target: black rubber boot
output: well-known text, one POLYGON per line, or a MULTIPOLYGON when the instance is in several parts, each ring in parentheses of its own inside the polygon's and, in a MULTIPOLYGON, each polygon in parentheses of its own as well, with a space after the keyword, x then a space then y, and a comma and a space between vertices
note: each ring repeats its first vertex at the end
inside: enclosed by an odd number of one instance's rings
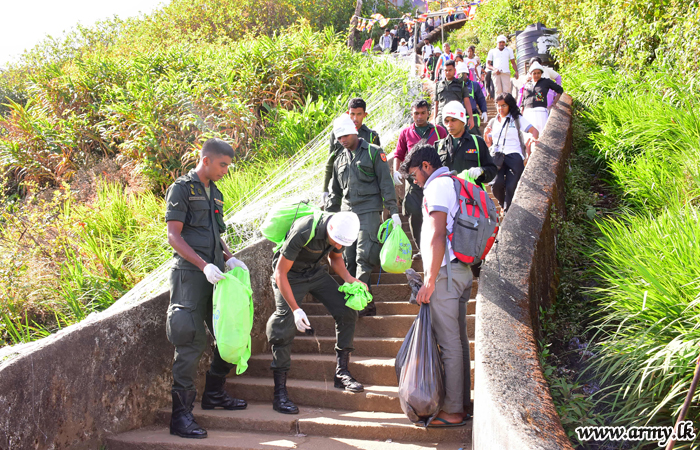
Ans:
POLYGON ((336 372, 334 376, 334 387, 337 388, 356 393, 363 392, 364 388, 362 384, 358 382, 353 378, 348 369, 349 358, 350 356, 350 351, 346 350, 336 350, 337 356, 337 363, 336 372))
POLYGON ((224 387, 226 381, 226 377, 217 377, 213 375, 212 376, 209 371, 206 374, 206 381, 205 390, 202 397, 201 407, 205 410, 208 410, 220 407, 226 410, 241 410, 247 408, 247 402, 244 400, 230 397, 225 390, 224 387))
POLYGON ((376 316, 376 306, 374 301, 370 301, 367 305, 363 310, 359 311, 358 316, 361 317, 365 317, 376 316))
POLYGON ((298 414, 300 409, 289 399, 286 387, 287 372, 277 371, 273 371, 274 381, 274 387, 273 408, 274 410, 284 414, 298 414))
POLYGON ((177 435, 184 438, 202 439, 207 437, 207 431, 199 426, 195 420, 192 411, 193 405, 196 395, 196 390, 190 390, 184 391, 175 389, 172 393, 173 408, 170 425, 170 434, 177 435))

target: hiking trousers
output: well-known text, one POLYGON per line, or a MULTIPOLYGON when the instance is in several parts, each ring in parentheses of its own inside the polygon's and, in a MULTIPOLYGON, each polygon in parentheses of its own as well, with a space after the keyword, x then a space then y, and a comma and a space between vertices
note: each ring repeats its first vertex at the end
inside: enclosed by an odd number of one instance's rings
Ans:
MULTIPOLYGON (((305 297, 309 293, 324 305, 335 321, 336 339, 335 349, 353 351, 354 334, 358 313, 345 305, 344 294, 338 291, 339 284, 333 279, 323 265, 302 274, 288 272, 288 279, 296 302, 303 309, 302 303, 305 297)), ((273 359, 271 365, 272 370, 287 372, 291 367, 291 347, 297 331, 292 312, 273 279, 272 284, 275 301, 276 309, 267 322, 266 333, 272 348, 273 359)), ((309 320, 312 328, 315 326, 313 316, 309 320)))
POLYGON ((345 247, 344 251, 344 255, 348 271, 352 275, 369 286, 371 286, 371 274, 374 267, 380 264, 380 257, 381 245, 377 235, 382 222, 381 212, 357 213, 360 223, 360 229, 357 241, 352 245, 345 247))
MULTIPOLYGON (((170 275, 170 304, 167 311, 166 328, 167 339, 175 346, 174 360, 172 369, 173 379, 172 390, 195 390, 195 380, 200 359, 208 343, 207 327, 213 337, 212 314, 213 285, 208 282, 203 272, 183 269, 172 269, 170 275)), ((216 377, 226 377, 234 365, 222 359, 215 345, 210 369, 210 373, 216 377)))
POLYGON ((514 194, 517 188, 518 183, 524 170, 524 161, 519 153, 505 154, 504 162, 502 166, 499 170, 495 179, 492 190, 494 195, 499 202, 503 210, 507 212, 513 200, 514 194))
POLYGON ((454 414, 460 413, 471 404, 470 353, 466 324, 467 304, 470 296, 472 283, 472 273, 470 267, 459 262, 451 262, 452 287, 448 290, 448 282, 446 266, 441 267, 437 277, 435 289, 430 299, 430 304, 432 329, 441 351, 441 357, 445 372, 445 387, 446 391, 443 409, 446 413, 454 414))

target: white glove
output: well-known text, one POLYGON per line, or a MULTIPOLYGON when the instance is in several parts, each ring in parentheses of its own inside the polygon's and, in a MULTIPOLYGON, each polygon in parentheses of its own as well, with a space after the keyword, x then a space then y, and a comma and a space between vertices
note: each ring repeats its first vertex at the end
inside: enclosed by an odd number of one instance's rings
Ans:
POLYGON ((480 167, 474 167, 469 169, 468 170, 468 176, 475 180, 484 173, 484 170, 480 167))
POLYGON ((393 223, 395 228, 401 228, 402 224, 401 221, 399 214, 393 214, 391 218, 392 218, 393 223))
POLYGON ((322 195, 322 201, 324 205, 326 204, 329 196, 329 193, 327 192, 323 192, 322 195))
POLYGON ((219 268, 213 264, 209 263, 204 267, 203 272, 208 280, 211 284, 215 284, 219 281, 225 279, 225 277, 219 268))
POLYGON ((306 330, 311 328, 309 321, 304 311, 300 308, 293 311, 294 319, 296 327, 300 332, 305 332, 306 330))
POLYGON ((481 121, 484 123, 488 122, 488 116, 487 112, 483 112, 481 115, 481 121))
POLYGON ((393 175, 394 183, 394 184, 398 186, 403 184, 403 178, 402 174, 398 171, 394 171, 393 175))
POLYGON ((247 271, 249 271, 248 266, 247 268, 246 264, 234 257, 230 257, 226 262, 226 266, 230 269, 234 269, 236 267, 240 267, 247 271))

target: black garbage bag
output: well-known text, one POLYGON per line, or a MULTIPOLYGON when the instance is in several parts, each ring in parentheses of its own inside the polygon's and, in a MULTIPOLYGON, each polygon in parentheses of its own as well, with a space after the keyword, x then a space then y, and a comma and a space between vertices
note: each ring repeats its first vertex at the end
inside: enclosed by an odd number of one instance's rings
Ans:
POLYGON ((429 304, 422 304, 420 310, 405 339, 397 355, 395 365, 398 382, 398 389, 400 404, 402 409, 411 422, 427 427, 442 408, 445 397, 444 368, 440 356, 438 347, 432 330, 429 304))

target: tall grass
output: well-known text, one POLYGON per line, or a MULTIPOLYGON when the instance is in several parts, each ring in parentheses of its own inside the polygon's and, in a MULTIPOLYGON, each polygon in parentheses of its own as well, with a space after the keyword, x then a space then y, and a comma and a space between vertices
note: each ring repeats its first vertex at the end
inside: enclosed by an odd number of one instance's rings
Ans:
MULTIPOLYGON (((596 221, 600 236, 589 256, 594 261, 601 285, 589 290, 600 306, 596 320, 588 331, 595 336, 593 350, 596 355, 590 362, 589 371, 600 380, 604 388, 594 396, 607 424, 624 426, 639 425, 673 425, 683 402, 693 375, 694 362, 700 352, 700 275, 698 238, 700 234, 700 196, 700 122, 697 111, 700 104, 700 93, 692 86, 677 81, 667 73, 653 76, 624 75, 608 69, 575 71, 566 74, 566 89, 583 100, 585 121, 595 130, 587 137, 600 162, 607 167, 609 182, 623 204, 615 215, 596 221)), ((700 420, 700 408, 691 405, 687 418, 694 421, 700 420)), ((677 443, 677 448, 690 448, 694 443, 677 443)), ((639 447, 645 443, 626 443, 624 448, 639 447)), ((700 397, 696 392, 694 405, 700 397)))

